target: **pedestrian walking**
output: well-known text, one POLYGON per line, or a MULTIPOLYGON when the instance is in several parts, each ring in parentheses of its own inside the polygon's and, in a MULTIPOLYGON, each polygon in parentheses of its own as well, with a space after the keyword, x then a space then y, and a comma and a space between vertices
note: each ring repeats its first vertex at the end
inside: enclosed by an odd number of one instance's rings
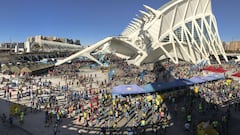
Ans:
POLYGON ((58 123, 55 123, 54 127, 53 131, 54 129, 54 135, 57 135, 58 131, 59 133, 60 131, 58 127, 58 123))

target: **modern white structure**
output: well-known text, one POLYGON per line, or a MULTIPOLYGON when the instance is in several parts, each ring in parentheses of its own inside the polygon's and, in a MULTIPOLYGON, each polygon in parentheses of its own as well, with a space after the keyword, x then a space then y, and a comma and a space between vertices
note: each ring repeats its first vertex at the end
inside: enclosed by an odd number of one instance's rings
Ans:
POLYGON ((211 0, 172 0, 157 10, 145 5, 145 11, 139 10, 141 14, 132 20, 119 37, 108 37, 85 49, 55 64, 58 65, 80 56, 85 56, 93 60, 102 65, 96 58, 91 55, 91 53, 96 51, 107 43, 109 44, 109 49, 114 50, 114 53, 120 56, 127 58, 129 63, 134 64, 138 66, 144 63, 150 63, 169 58, 172 62, 177 63, 181 60, 196 64, 204 60, 209 61, 209 56, 213 55, 220 65, 221 62, 218 55, 223 55, 226 61, 228 61, 218 32, 216 19, 212 12, 212 7, 211 0))

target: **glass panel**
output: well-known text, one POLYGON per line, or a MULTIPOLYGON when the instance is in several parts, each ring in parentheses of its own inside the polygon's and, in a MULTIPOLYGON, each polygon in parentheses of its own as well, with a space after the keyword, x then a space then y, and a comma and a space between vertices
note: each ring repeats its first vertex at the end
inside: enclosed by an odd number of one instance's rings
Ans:
POLYGON ((192 41, 192 39, 190 35, 188 34, 187 34, 190 44, 192 41))
POLYGON ((181 41, 181 39, 182 27, 177 28, 174 32, 174 33, 178 38, 179 41, 181 41))
POLYGON ((213 23, 212 21, 211 29, 214 34, 216 33, 216 31, 213 23))
POLYGON ((202 22, 201 18, 198 18, 196 21, 199 27, 202 28, 201 26, 201 22, 202 22))
POLYGON ((200 44, 200 40, 196 29, 194 26, 194 35, 193 35, 195 40, 200 47, 201 42, 200 44))
POLYGON ((183 33, 183 42, 186 42, 187 44, 187 39, 185 33, 183 33))
POLYGON ((187 24, 186 22, 186 27, 187 27, 190 33, 192 33, 192 22, 188 22, 187 24))
POLYGON ((203 25, 203 33, 207 40, 210 41, 210 37, 208 33, 205 25, 203 25))
POLYGON ((206 52, 210 53, 209 50, 210 52, 209 48, 209 45, 208 44, 204 39, 203 41, 203 45, 206 51, 206 52))
POLYGON ((169 42, 169 35, 165 37, 161 42, 169 42))
POLYGON ((208 24, 210 25, 210 16, 206 16, 205 18, 208 24))

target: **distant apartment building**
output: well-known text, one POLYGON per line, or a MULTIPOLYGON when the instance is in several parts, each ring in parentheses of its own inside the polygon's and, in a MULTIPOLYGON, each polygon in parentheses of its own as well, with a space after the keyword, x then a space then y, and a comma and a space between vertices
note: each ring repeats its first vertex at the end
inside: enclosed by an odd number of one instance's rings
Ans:
POLYGON ((5 43, 0 43, 0 53, 9 53, 16 52, 14 53, 24 52, 24 43, 22 42, 3 42, 5 43))
POLYGON ((61 38, 53 36, 43 36, 40 35, 36 36, 28 37, 26 41, 24 42, 14 42, 0 43, 0 45, 1 51, 10 52, 28 52, 26 53, 33 52, 45 52, 60 51, 58 52, 72 51, 81 50, 83 47, 80 42, 80 40, 75 40, 67 38, 61 38))
POLYGON ((67 38, 61 38, 54 36, 48 36, 36 35, 38 36, 28 37, 26 42, 25 43, 25 48, 28 48, 25 50, 29 50, 26 52, 42 52, 61 51, 61 52, 68 51, 75 51, 83 48, 83 46, 81 46, 80 40, 76 40, 67 38))
POLYGON ((19 48, 23 48, 24 47, 24 43, 22 42, 14 42, 12 43, 8 42, 6 43, 0 43, 0 48, 9 48, 14 49, 17 45, 19 48))
POLYGON ((240 51, 240 41, 232 41, 228 43, 225 45, 225 50, 228 51, 240 51))
POLYGON ((36 35, 38 36, 30 37, 28 38, 27 41, 32 42, 40 42, 41 40, 52 41, 57 42, 70 44, 81 45, 80 40, 76 40, 67 38, 61 38, 54 36, 46 36, 36 35))

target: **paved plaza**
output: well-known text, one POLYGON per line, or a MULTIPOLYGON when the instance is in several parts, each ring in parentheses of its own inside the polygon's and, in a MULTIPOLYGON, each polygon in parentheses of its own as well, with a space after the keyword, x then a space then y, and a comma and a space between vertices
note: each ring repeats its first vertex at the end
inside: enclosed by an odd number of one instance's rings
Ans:
MULTIPOLYGON (((108 134, 129 134, 133 131, 137 134, 159 134, 174 135, 177 133, 180 135, 193 134, 197 133, 193 130, 197 130, 193 128, 190 132, 185 130, 184 126, 186 119, 186 112, 187 108, 190 108, 192 116, 193 126, 196 127, 200 122, 215 119, 220 119, 221 115, 226 113, 229 107, 221 108, 219 107, 217 111, 212 108, 210 104, 204 102, 205 109, 203 112, 199 112, 197 107, 199 103, 205 101, 201 98, 196 96, 192 97, 187 94, 177 97, 175 98, 174 104, 171 98, 166 98, 161 107, 166 108, 168 123, 165 131, 160 124, 156 124, 157 116, 151 107, 147 109, 146 116, 146 126, 135 128, 135 125, 140 125, 141 121, 136 118, 141 118, 144 112, 142 110, 138 110, 133 106, 129 106, 129 116, 127 117, 123 114, 119 114, 120 116, 118 120, 117 127, 113 129, 114 125, 113 118, 111 114, 112 99, 107 99, 104 103, 100 102, 100 108, 98 109, 100 112, 99 119, 95 118, 86 125, 83 111, 79 113, 78 110, 68 114, 56 125, 54 121, 46 125, 45 121, 46 111, 43 104, 37 107, 31 105, 32 103, 31 97, 27 96, 23 96, 21 99, 17 99, 17 90, 12 91, 11 98, 3 96, 5 92, 1 91, 0 94, 1 99, 0 102, 0 114, 5 113, 8 119, 10 113, 9 111, 14 102, 15 103, 21 104, 21 107, 27 106, 27 110, 24 117, 24 123, 20 123, 18 118, 14 117, 12 125, 6 122, 4 126, 1 122, 0 128, 4 135, 46 135, 53 135, 55 130, 57 135, 67 135, 65 134, 73 135, 81 133, 82 134, 100 134, 104 126, 107 127, 106 132, 108 134), (174 109, 177 104, 177 111, 174 109), (185 106, 185 111, 181 110, 185 106), (79 116, 81 117, 79 121, 79 116)), ((108 88, 100 85, 97 83, 103 82, 108 79, 108 72, 103 72, 97 69, 82 68, 78 74, 81 75, 95 76, 93 81, 88 80, 86 84, 79 86, 78 87, 76 81, 73 85, 69 85, 69 90, 66 92, 57 90, 48 95, 56 96, 57 100, 57 106, 65 106, 68 102, 68 98, 62 95, 73 92, 80 92, 90 87, 98 89, 104 89, 109 92, 111 92, 111 84, 108 88)), ((230 135, 235 135, 239 132, 238 125, 240 121, 240 111, 233 106, 230 107, 231 117, 229 120, 228 133, 230 135)), ((53 86, 64 85, 67 83, 71 83, 72 79, 67 80, 62 76, 51 76, 34 77, 35 80, 42 80, 47 82, 50 80, 53 86)), ((81 100, 83 104, 83 108, 89 108, 89 104, 88 100, 81 100)), ((113 85, 117 85, 124 84, 126 80, 120 80, 115 81, 113 85)), ((27 93, 27 87, 23 87, 23 93, 27 93)), ((127 80, 133 82, 136 80, 128 78, 127 80)), ((94 96, 94 94, 89 94, 89 98, 94 96)), ((134 104, 133 100, 129 101, 134 104)), ((115 70, 118 72, 122 74, 122 72, 115 70)), ((90 120, 92 116, 88 116, 90 120)), ((184 89, 190 89, 189 87, 184 89)), ((45 91, 49 91, 46 88, 45 91)), ((220 127, 218 131, 221 131, 220 127)))
MULTIPOLYGON (((211 0, 171 0, 156 10, 154 6, 143 4, 144 9, 139 11, 139 15, 135 16, 120 34, 111 34, 94 44, 82 45, 78 39, 72 39, 53 36, 38 35, 33 37, 28 37, 24 43, 12 43, 10 35, 10 43, 0 44, 2 48, 0 62, 1 66, 0 79, 0 135, 240 135, 240 78, 239 57, 235 54, 231 56, 226 55, 225 51, 227 43, 223 43, 219 35, 216 18, 213 13, 211 0)), ((44 25, 34 25, 37 19, 31 19, 32 23, 28 23, 27 28, 15 26, 15 36, 25 36, 16 32, 19 28, 23 28, 25 32, 40 33, 46 33, 61 30, 66 30, 74 36, 76 30, 74 24, 67 24, 72 21, 63 21, 64 15, 74 15, 74 22, 85 22, 87 18, 92 22, 97 22, 90 19, 98 19, 96 27, 101 28, 105 23, 100 23, 100 19, 112 18, 109 14, 91 15, 81 10, 90 8, 75 8, 73 2, 68 2, 64 8, 69 14, 62 13, 57 10, 66 4, 62 2, 45 3, 41 2, 39 6, 45 6, 44 10, 29 10, 33 6, 25 6, 20 10, 26 16, 36 17, 40 20, 44 20, 44 25), (76 13, 83 13, 84 17, 78 17, 76 13), (52 27, 54 21, 58 22, 56 26, 52 27), (50 17, 51 25, 47 25, 50 17), (44 32, 38 29, 38 27, 43 28, 44 32), (63 28, 59 29, 63 23, 63 28)), ((98 30, 94 28, 87 28, 82 29, 83 37, 90 33, 93 37, 95 32, 85 32, 91 30, 98 30)), ((104 10, 107 4, 101 1, 99 6, 95 1, 95 10, 99 7, 104 10)), ((6 34, 12 29, 2 29, 6 34)), ((116 24, 122 22, 125 18, 121 18, 116 24)), ((118 13, 124 11, 120 7, 118 13)), ((88 6, 84 1, 81 5, 88 6)), ((113 13, 114 17, 120 16, 113 13)), ((105 25, 112 30, 111 26, 105 25)))

